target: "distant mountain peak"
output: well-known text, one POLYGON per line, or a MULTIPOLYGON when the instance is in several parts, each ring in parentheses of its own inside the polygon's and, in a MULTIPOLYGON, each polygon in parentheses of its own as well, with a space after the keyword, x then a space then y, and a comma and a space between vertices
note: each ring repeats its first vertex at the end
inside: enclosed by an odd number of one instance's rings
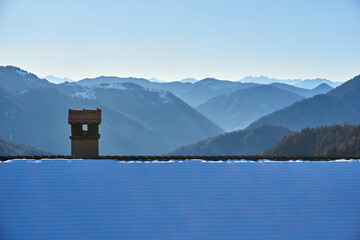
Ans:
POLYGON ((44 79, 45 79, 52 83, 58 84, 66 82, 73 82, 73 80, 69 78, 66 77, 62 78, 51 75, 47 75, 49 76, 45 76, 44 79))
POLYGON ((294 85, 295 86, 307 89, 313 89, 322 84, 325 83, 333 88, 338 86, 342 84, 342 82, 333 82, 327 79, 320 78, 316 78, 314 79, 306 79, 294 85))
POLYGON ((193 78, 186 78, 181 80, 178 82, 187 83, 194 83, 198 81, 197 79, 193 78))
POLYGON ((322 83, 316 87, 312 89, 314 90, 327 89, 329 91, 334 88, 332 87, 326 83, 324 83, 326 82, 322 83))
POLYGON ((301 79, 278 79, 272 78, 265 76, 247 76, 242 79, 239 80, 239 82, 246 83, 253 82, 251 83, 267 84, 276 83, 276 82, 280 83, 293 84, 291 85, 298 83, 302 81, 301 79))

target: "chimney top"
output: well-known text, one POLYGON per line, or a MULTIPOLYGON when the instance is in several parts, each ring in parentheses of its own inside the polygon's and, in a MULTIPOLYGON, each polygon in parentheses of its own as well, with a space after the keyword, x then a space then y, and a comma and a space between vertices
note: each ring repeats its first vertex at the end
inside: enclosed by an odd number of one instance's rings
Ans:
POLYGON ((79 110, 75 110, 69 109, 68 122, 70 124, 89 124, 93 123, 96 124, 100 124, 101 122, 101 109, 96 108, 98 109, 94 110, 88 109, 79 110))

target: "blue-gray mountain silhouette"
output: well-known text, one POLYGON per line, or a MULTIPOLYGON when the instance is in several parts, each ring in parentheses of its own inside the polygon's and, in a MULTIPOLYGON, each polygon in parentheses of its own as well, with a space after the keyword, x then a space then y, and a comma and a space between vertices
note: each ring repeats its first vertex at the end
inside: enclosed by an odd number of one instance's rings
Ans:
POLYGON ((153 89, 160 90, 169 91, 190 105, 190 106, 195 107, 205 102, 211 98, 236 91, 236 90, 249 88, 258 85, 253 83, 244 83, 221 80, 210 78, 206 78, 201 80, 194 83, 186 82, 169 82, 165 83, 151 82, 149 80, 141 78, 128 78, 110 77, 103 76, 95 78, 89 78, 78 81, 77 84, 88 87, 106 83, 108 84, 125 83, 134 83, 139 85, 147 89, 153 89))
POLYGON ((240 129, 246 127, 255 120, 276 110, 280 109, 302 99, 303 97, 291 92, 269 85, 260 85, 252 88, 240 90, 229 94, 219 96, 211 99, 197 107, 196 109, 203 114, 208 117, 224 129, 228 131, 240 129))
POLYGON ((250 125, 249 128, 253 128, 264 124, 279 125, 296 130, 300 130, 307 127, 313 127, 329 125, 342 124, 346 123, 356 125, 360 123, 360 75, 359 75, 332 90, 326 94, 320 94, 308 99, 303 100, 285 108, 274 112, 261 118, 250 125))
POLYGON ((323 94, 328 92, 333 89, 332 87, 325 83, 323 83, 316 87, 312 89, 308 89, 292 86, 294 85, 290 85, 282 83, 272 83, 271 86, 275 86, 281 89, 286 90, 290 92, 294 93, 301 96, 305 98, 308 98, 319 94, 323 94))

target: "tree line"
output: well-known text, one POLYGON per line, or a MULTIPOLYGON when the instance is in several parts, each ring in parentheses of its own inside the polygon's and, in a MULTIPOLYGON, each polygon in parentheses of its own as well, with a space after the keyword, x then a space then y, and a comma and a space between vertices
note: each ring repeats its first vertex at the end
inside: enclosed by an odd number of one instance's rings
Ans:
POLYGON ((360 156, 360 125, 357 126, 344 124, 344 125, 325 126, 313 128, 306 128, 300 131, 285 137, 272 148, 264 152, 265 155, 280 155, 293 156, 297 155, 310 156, 360 156))

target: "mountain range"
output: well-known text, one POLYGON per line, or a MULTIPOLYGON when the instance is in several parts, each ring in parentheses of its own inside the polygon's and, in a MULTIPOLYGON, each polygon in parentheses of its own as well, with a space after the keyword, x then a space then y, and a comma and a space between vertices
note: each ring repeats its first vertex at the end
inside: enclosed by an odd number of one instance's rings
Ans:
MULTIPOLYGON (((67 123, 67 109, 102 108, 103 121, 100 127, 100 154, 132 155, 141 154, 161 154, 183 146, 191 145, 194 152, 197 147, 204 150, 206 145, 216 149, 226 149, 233 153, 251 154, 266 150, 265 147, 271 146, 293 130, 297 131, 307 127, 347 123, 352 124, 359 124, 360 118, 359 76, 334 89, 322 80, 310 80, 319 85, 312 89, 300 88, 295 85, 306 81, 293 81, 292 85, 281 83, 262 84, 250 82, 244 83, 208 78, 194 82, 152 82, 146 79, 136 78, 101 77, 57 84, 52 83, 33 74, 16 67, 0 67, 0 137, 6 141, 28 144, 56 154, 68 154, 70 150, 70 127, 67 123), (225 134, 223 129, 229 131, 246 127, 246 129, 225 134), (233 145, 228 139, 237 139, 233 145), (263 138, 263 143, 255 146, 263 138), (231 147, 237 150, 230 151, 231 147), (214 145, 223 146, 218 148, 214 145)), ((203 153, 212 151, 205 149, 203 153)))
POLYGON ((344 123, 356 125, 360 123, 360 109, 359 105, 360 99, 360 75, 359 75, 341 85, 325 94, 321 94, 301 101, 265 116, 252 123, 248 128, 253 128, 264 124, 275 125, 280 125, 295 130, 300 130, 307 127, 314 127, 327 125, 344 124, 344 123))
POLYGON ((100 154, 160 154, 171 150, 181 145, 222 133, 222 129, 175 96, 169 92, 157 90, 149 90, 133 83, 101 85, 90 87, 82 86, 75 83, 67 83, 56 85, 38 78, 34 75, 14 67, 5 67, 7 75, 12 77, 0 77, 1 86, 13 85, 5 83, 14 79, 24 78, 27 82, 30 77, 35 86, 41 86, 34 88, 24 84, 25 89, 0 89, 0 117, 0 135, 4 140, 29 144, 57 154, 68 154, 70 150, 70 127, 67 123, 68 108, 77 109, 87 108, 91 109, 102 108, 103 121, 100 127, 101 136, 100 145, 100 154))
POLYGON ((308 89, 312 89, 318 86, 323 83, 325 83, 333 88, 334 88, 342 84, 344 82, 333 82, 329 80, 320 78, 312 79, 307 79, 303 80, 301 79, 280 79, 270 78, 266 76, 261 76, 255 77, 251 76, 247 76, 242 79, 239 80, 239 82, 247 83, 248 82, 262 84, 281 83, 291 85, 302 88, 308 89))
POLYGON ((166 91, 170 92, 187 103, 191 106, 194 107, 214 97, 227 93, 235 91, 239 89, 249 88, 254 86, 257 84, 249 83, 243 84, 243 83, 207 78, 193 83, 189 82, 165 82, 167 83, 152 82, 146 79, 140 78, 126 78, 112 77, 100 76, 102 77, 84 79, 77 82, 78 85, 90 87, 106 83, 106 84, 127 83, 134 83, 147 89, 153 89, 166 91))
POLYGON ((145 79, 137 78, 129 78, 107 77, 102 76, 97 78, 79 80, 77 84, 84 87, 91 87, 103 84, 133 83, 141 86, 146 89, 152 89, 162 91, 168 91, 198 110, 217 124, 222 128, 229 131, 243 128, 247 126, 253 121, 274 111, 280 109, 304 98, 318 94, 325 93, 333 88, 324 83, 313 89, 305 89, 281 83, 275 83, 271 86, 252 83, 244 83, 208 78, 192 83, 171 82, 165 83, 151 82, 145 79), (248 88, 249 94, 246 93, 248 88), (273 89, 268 91, 265 89, 273 89))
POLYGON ((270 78, 266 76, 247 76, 237 81, 247 83, 251 82, 252 83, 262 84, 281 83, 292 85, 298 83, 302 81, 301 79, 280 79, 270 78))
MULTIPOLYGON (((288 91, 298 91, 296 92, 292 92, 304 97, 308 97, 325 92, 325 89, 317 89, 321 91, 316 92, 314 88, 316 88, 324 82, 319 82, 317 79, 313 80, 306 80, 310 82, 314 81, 313 88, 309 89, 301 88, 284 83, 285 81, 274 79, 271 81, 257 83, 260 81, 250 82, 238 82, 211 78, 207 78, 197 81, 191 79, 178 82, 167 82, 163 83, 159 82, 152 82, 143 78, 125 78, 102 76, 95 78, 88 78, 78 81, 77 84, 90 87, 104 83, 112 84, 129 82, 137 84, 148 89, 154 89, 168 91, 172 93, 193 107, 196 107, 204 103, 212 98, 220 96, 224 94, 229 94, 238 90, 250 88, 259 85, 274 83, 278 88, 281 85, 287 88, 288 91), (275 84, 279 82, 283 84, 275 84)), ((328 80, 326 84, 332 88, 330 85, 337 85, 340 83, 334 83, 328 80)), ((303 80, 297 80, 296 83, 301 83, 303 80)))
POLYGON ((208 117, 224 129, 228 131, 245 128, 247 126, 252 122, 260 117, 279 109, 292 104, 297 101, 301 100, 303 97, 291 92, 269 85, 261 85, 247 89, 242 89, 229 94, 222 95, 211 99, 197 107, 196 109, 203 114, 208 117))
MULTIPOLYGON (((169 153, 176 155, 198 154, 201 155, 223 155, 246 154, 255 154, 267 150, 266 147, 269 147, 289 134, 294 130, 297 131, 307 127, 341 124, 345 123, 360 124, 360 85, 360 75, 359 75, 325 94, 316 95, 308 99, 304 99, 289 106, 269 114, 252 123, 249 127, 243 130, 219 135, 211 138, 205 139, 193 144, 179 148, 169 153), (269 133, 268 129, 278 128, 280 127, 288 130, 278 136, 276 134, 282 132, 279 130, 269 133), (243 137, 251 131, 253 137, 256 141, 243 137), (250 146, 257 149, 250 151, 246 151, 243 146, 250 146), (267 136, 279 138, 268 140, 267 136), (264 146, 264 142, 268 144, 264 147, 258 147, 258 145, 264 146)), ((312 141, 307 142, 305 133, 298 135, 294 134, 294 136, 304 136, 300 144, 307 144, 306 147, 299 148, 297 152, 290 149, 297 149, 297 145, 290 140, 295 138, 285 138, 278 147, 269 152, 264 152, 267 154, 289 155, 294 154, 300 155, 325 153, 346 153, 342 150, 336 147, 342 144, 347 147, 358 143, 352 137, 343 143, 336 142, 334 139, 339 139, 340 133, 335 137, 331 134, 326 136, 327 141, 322 140, 321 143, 332 142, 331 148, 326 148, 322 144, 317 153, 315 150, 312 141), (334 144, 337 150, 334 150, 334 144)), ((348 128, 344 130, 337 127, 336 132, 350 132, 352 128, 348 128)), ((318 87, 327 90, 330 88, 322 84, 318 87)), ((349 150, 348 153, 354 153, 349 150)))

